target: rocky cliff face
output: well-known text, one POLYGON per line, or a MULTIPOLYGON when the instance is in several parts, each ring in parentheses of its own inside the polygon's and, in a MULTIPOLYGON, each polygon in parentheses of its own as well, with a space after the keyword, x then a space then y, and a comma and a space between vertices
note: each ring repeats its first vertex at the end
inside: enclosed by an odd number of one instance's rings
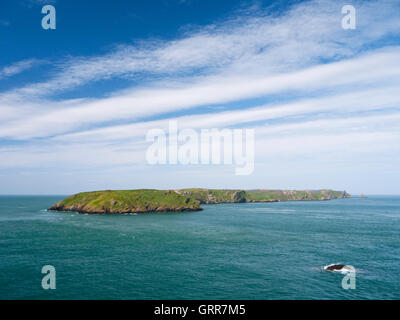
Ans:
POLYGON ((261 189, 257 190, 228 190, 206 189, 183 189, 174 191, 178 193, 197 200, 201 203, 208 204, 229 203, 252 202, 267 202, 290 201, 323 200, 327 200, 352 197, 345 191, 321 190, 307 190, 303 191, 291 190, 265 190, 261 189))
POLYGON ((206 189, 202 189, 196 188, 198 189, 188 189, 174 190, 179 194, 184 195, 198 201, 202 204, 208 204, 229 203, 235 203, 246 202, 246 191, 242 190, 228 190, 206 189))

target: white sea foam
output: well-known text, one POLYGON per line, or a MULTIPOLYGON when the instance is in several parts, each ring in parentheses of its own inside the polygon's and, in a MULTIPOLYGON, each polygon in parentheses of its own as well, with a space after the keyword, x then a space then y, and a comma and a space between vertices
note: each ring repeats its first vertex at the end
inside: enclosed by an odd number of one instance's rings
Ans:
POLYGON ((352 266, 348 265, 344 265, 344 267, 342 269, 338 270, 328 270, 328 269, 330 266, 339 265, 342 263, 335 263, 323 267, 324 270, 338 273, 345 274, 352 272, 354 272, 357 270, 352 266))

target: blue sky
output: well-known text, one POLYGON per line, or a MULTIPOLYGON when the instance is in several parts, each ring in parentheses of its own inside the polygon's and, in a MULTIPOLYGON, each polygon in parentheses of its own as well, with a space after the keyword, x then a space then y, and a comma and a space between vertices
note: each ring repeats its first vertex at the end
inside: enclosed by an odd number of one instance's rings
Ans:
POLYGON ((0 2, 0 194, 66 194, 89 190, 139 188, 178 188, 187 187, 308 189, 331 188, 355 193, 380 194, 399 194, 400 121, 400 5, 398 1, 288 1, 237 1, 179 0, 121 1, 22 0, 0 2), (235 176, 233 167, 212 165, 150 165, 145 161, 146 133, 153 128, 168 128, 168 120, 177 120, 180 128, 253 128, 256 136, 255 169, 251 176, 235 176), (51 3, 56 9, 56 30, 41 29, 41 7, 51 3), (352 4, 356 9, 356 30, 344 30, 341 26, 343 4, 352 4))

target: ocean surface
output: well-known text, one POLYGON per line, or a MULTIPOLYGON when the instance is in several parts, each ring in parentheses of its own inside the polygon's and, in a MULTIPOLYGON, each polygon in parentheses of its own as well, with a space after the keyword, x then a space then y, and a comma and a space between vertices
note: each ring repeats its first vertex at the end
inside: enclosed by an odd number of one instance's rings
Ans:
POLYGON ((205 205, 201 212, 133 215, 82 215, 74 213, 49 212, 44 210, 65 196, 0 196, 0 299, 400 299, 400 197, 382 196, 314 202, 261 203, 205 205), (333 263, 343 263, 356 267, 356 289, 342 289, 343 274, 324 271, 322 267, 333 263), (41 286, 43 265, 53 265, 56 270, 56 290, 44 290, 41 286))

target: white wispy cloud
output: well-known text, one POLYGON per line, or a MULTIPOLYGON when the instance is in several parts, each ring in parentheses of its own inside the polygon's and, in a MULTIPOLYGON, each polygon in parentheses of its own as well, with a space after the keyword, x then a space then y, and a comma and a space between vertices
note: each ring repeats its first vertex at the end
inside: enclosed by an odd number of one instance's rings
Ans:
MULTIPOLYGON (((251 127, 258 126, 260 122, 265 122, 265 130, 258 130, 259 133, 276 130, 282 128, 310 125, 308 119, 312 116, 329 113, 329 117, 324 124, 326 128, 330 122, 334 126, 338 125, 338 121, 334 121, 336 117, 340 119, 350 117, 352 122, 354 117, 360 121, 382 119, 375 115, 371 118, 366 117, 356 118, 363 112, 375 112, 387 113, 400 112, 400 83, 398 86, 364 90, 343 94, 312 99, 306 99, 286 104, 272 104, 234 111, 215 112, 203 114, 168 118, 161 120, 140 122, 126 125, 116 125, 52 137, 51 140, 76 143, 121 140, 141 138, 143 142, 147 131, 153 128, 159 128, 167 131, 169 120, 177 121, 181 129, 186 128, 200 129, 204 128, 251 127), (285 120, 294 124, 269 125, 271 120, 285 120)), ((390 120, 391 115, 381 115, 383 119, 390 120)), ((313 123, 321 123, 322 119, 318 121, 313 123)))
MULTIPOLYGON (((399 3, 395 1, 365 1, 353 3, 357 10, 357 30, 343 30, 340 25, 342 4, 335 1, 311 1, 295 5, 280 15, 249 10, 227 21, 192 30, 175 40, 149 40, 116 46, 112 52, 90 57, 73 57, 56 62, 50 78, 0 93, 0 139, 16 142, 1 146, 0 168, 18 168, 61 167, 66 169, 135 166, 144 170, 155 170, 145 166, 145 133, 152 128, 168 128, 168 120, 175 119, 183 127, 198 129, 205 128, 243 127, 256 129, 258 165, 270 164, 281 167, 295 159, 304 159, 302 172, 307 172, 317 163, 326 163, 326 167, 338 161, 344 166, 367 155, 374 166, 384 158, 390 170, 394 155, 399 155, 400 85, 400 47, 393 45, 393 41, 383 41, 400 35, 399 3), (143 78, 142 84, 116 91, 111 85, 107 96, 100 98, 83 96, 74 100, 58 99, 56 95, 101 80, 143 78), (270 101, 261 104, 251 99, 270 101), (288 101, 280 102, 278 97, 283 97, 288 101)), ((0 69, 0 80, 28 69, 35 63, 21 62, 0 69)), ((207 173, 211 168, 201 168, 198 172, 207 173)))
MULTIPOLYGON (((0 129, 0 136, 18 139, 25 139, 50 136, 78 129, 88 125, 103 123, 108 121, 125 119, 136 120, 147 117, 179 110, 221 103, 234 102, 238 100, 291 91, 310 92, 314 90, 342 88, 342 91, 351 86, 367 86, 373 83, 381 86, 389 81, 393 84, 399 84, 400 65, 396 63, 400 53, 400 49, 395 47, 357 58, 313 67, 292 73, 287 73, 269 77, 250 77, 242 76, 208 77, 189 83, 177 83, 171 86, 166 83, 147 89, 134 89, 109 98, 96 100, 81 101, 66 108, 57 108, 53 111, 46 109, 44 113, 36 112, 29 117, 29 124, 25 119, 10 121, 0 129)), ((48 101, 41 104, 50 104, 48 101)), ((52 102, 52 106, 58 105, 52 102)))
POLYGON ((0 80, 7 78, 25 71, 40 63, 41 63, 41 61, 37 59, 27 59, 25 60, 19 61, 10 65, 0 68, 0 80))
POLYGON ((384 5, 381 1, 355 2, 359 18, 356 32, 350 32, 341 28, 340 20, 342 16, 340 12, 341 5, 335 1, 311 1, 291 7, 292 9, 280 16, 257 12, 251 16, 247 15, 189 32, 180 39, 168 41, 158 40, 139 41, 134 45, 119 45, 112 53, 91 57, 73 57, 57 64, 59 69, 50 79, 44 82, 39 82, 17 90, 20 95, 46 95, 80 86, 90 82, 118 77, 134 77, 138 74, 173 76, 179 76, 201 72, 207 74, 223 73, 268 74, 286 71, 293 71, 319 62, 324 59, 339 59, 353 56, 366 46, 392 33, 398 33, 400 23, 394 11, 400 7, 397 1, 386 1, 384 5))

